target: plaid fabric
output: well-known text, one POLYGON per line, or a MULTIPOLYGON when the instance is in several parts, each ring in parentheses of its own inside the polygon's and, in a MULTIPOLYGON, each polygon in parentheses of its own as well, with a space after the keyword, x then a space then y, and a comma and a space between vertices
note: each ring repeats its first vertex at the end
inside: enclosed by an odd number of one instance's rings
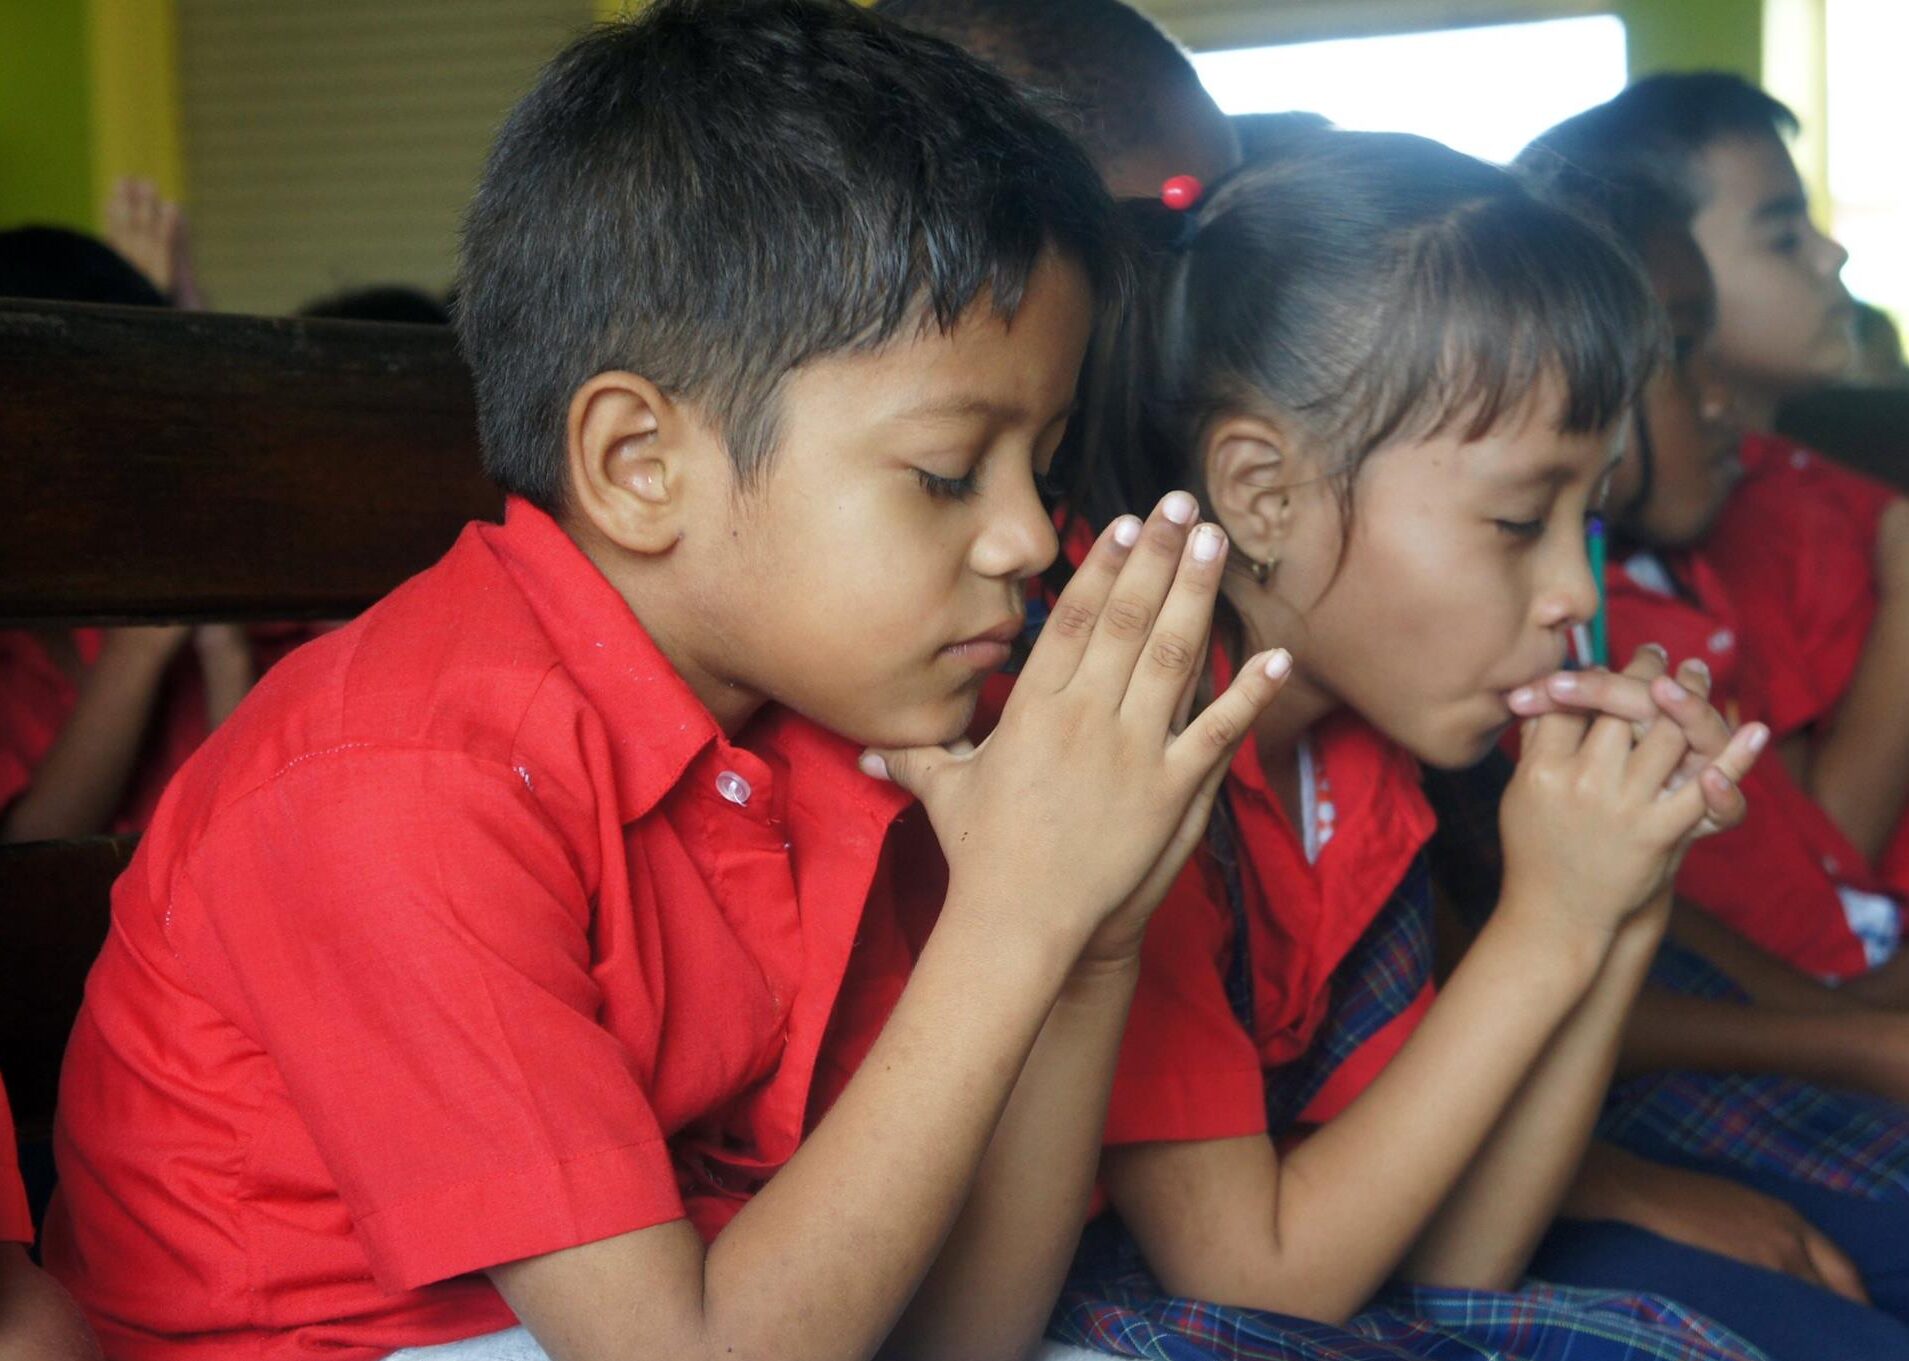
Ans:
POLYGON ((1075 1345, 1155 1361, 1551 1361, 1768 1361, 1764 1353, 1720 1326, 1661 1297, 1528 1283, 1516 1293, 1406 1287, 1389 1291, 1342 1327, 1282 1315, 1168 1296, 1146 1270, 1119 1221, 1107 1215, 1089 1229, 1076 1270, 1051 1322, 1049 1335, 1075 1345))
MULTIPOLYGON (((1299 1059, 1265 1075, 1268 1128, 1276 1132, 1289 1130, 1331 1076, 1349 1058, 1409 1007, 1433 978, 1433 936, 1431 878, 1426 855, 1422 852, 1414 861, 1388 903, 1332 975, 1330 1010, 1311 1047, 1299 1059)), ((1246 958, 1248 951, 1236 948, 1235 959, 1246 958)), ((1253 1016, 1250 1008, 1235 1015, 1253 1016)))
MULTIPOLYGON (((1771 1175, 1826 1190, 1877 1200, 1909 1200, 1909 1110, 1877 1097, 1832 1090, 1778 1075, 1668 1071, 1641 1075, 1615 1085, 1600 1120, 1599 1135, 1639 1155, 1671 1163, 1694 1164, 1724 1176, 1734 1172, 1771 1175)), ((1497 754, 1470 771, 1429 775, 1425 786, 1441 821, 1431 849, 1434 874, 1462 913, 1476 924, 1496 901, 1502 864, 1497 828, 1497 804, 1511 771, 1510 761, 1497 754)), ((1699 955, 1667 940, 1652 968, 1651 983, 1676 993, 1726 1002, 1748 1001, 1739 987, 1699 955)))
MULTIPOLYGON (((1109 1214, 1090 1226, 1050 1327, 1050 1335, 1072 1344, 1157 1361, 1399 1361, 1752 1361, 1764 1354, 1707 1319, 1652 1295, 1564 1288, 1531 1281, 1515 1293, 1408 1287, 1388 1291, 1344 1327, 1165 1295, 1116 1216, 1109 1214)), ((1409 1006, 1432 978, 1432 860, 1421 853, 1371 927, 1333 974, 1330 1012, 1307 1055, 1266 1077, 1269 1129, 1286 1131, 1340 1065, 1409 1006)), ((1228 884, 1236 931, 1235 968, 1228 980, 1228 996, 1244 1026, 1253 1016, 1250 970, 1236 964, 1249 955, 1230 818, 1222 811, 1210 835, 1228 884)))

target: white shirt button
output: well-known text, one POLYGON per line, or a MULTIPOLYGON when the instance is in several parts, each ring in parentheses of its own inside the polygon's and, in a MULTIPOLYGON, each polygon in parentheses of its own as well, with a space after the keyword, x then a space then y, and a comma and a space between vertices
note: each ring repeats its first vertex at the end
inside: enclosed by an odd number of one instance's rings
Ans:
POLYGON ((718 775, 715 782, 717 790, 721 797, 738 806, 746 806, 752 795, 752 787, 744 777, 733 771, 725 770, 718 775))
POLYGON ((1708 649, 1714 653, 1722 653, 1730 651, 1734 646, 1736 639, 1732 630, 1726 628, 1717 630, 1708 639, 1708 649))

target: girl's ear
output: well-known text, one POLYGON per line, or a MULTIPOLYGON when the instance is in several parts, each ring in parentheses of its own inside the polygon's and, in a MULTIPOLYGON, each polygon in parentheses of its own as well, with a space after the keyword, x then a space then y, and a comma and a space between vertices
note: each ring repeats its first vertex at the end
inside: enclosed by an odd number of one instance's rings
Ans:
POLYGON ((1205 461, 1208 495, 1217 518, 1238 550, 1256 563, 1279 559, 1292 530, 1295 503, 1291 494, 1295 465, 1290 439, 1276 426, 1262 417, 1243 415, 1224 417, 1209 433, 1205 461))

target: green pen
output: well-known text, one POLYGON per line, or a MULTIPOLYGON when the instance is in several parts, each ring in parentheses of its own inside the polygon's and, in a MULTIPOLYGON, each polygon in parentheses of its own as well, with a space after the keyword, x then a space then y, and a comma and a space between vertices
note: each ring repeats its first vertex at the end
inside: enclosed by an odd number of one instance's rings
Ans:
POLYGON ((1598 607, 1590 625, 1591 654, 1588 664, 1596 666, 1607 666, 1609 661, 1606 597, 1606 533, 1602 516, 1594 515, 1588 518, 1586 528, 1587 552, 1598 595, 1598 607))

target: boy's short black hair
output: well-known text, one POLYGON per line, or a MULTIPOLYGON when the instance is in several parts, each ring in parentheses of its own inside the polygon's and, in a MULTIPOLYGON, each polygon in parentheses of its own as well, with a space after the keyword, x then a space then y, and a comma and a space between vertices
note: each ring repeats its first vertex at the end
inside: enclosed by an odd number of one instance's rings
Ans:
POLYGON ((65 228, 46 226, 24 226, 0 232, 0 296, 51 301, 154 307, 171 306, 170 302, 142 272, 99 239, 65 228))
POLYGON ((1078 147, 983 62, 840 0, 655 0, 636 19, 598 27, 557 56, 502 127, 464 226, 456 327, 474 375, 485 467, 501 486, 555 512, 564 502, 564 424, 570 395, 596 372, 628 368, 696 406, 721 429, 741 479, 750 480, 775 444, 777 390, 789 371, 827 354, 870 350, 914 326, 949 327, 984 294, 997 312, 1011 314, 1042 251, 1052 248, 1082 264, 1099 293, 1114 280, 1111 209, 1093 167, 1078 147))
POLYGON ((1620 166, 1592 167, 1545 151, 1528 149, 1512 167, 1530 190, 1543 201, 1604 229, 1637 258, 1644 260, 1655 243, 1669 233, 1689 233, 1696 206, 1695 198, 1684 186, 1668 183, 1663 178, 1620 166))
POLYGON ((1103 166, 1165 139, 1165 121, 1181 116, 1170 106, 1173 95, 1204 89, 1185 51, 1151 20, 1120 0, 877 0, 876 11, 912 28, 946 40, 989 61, 1018 83, 1053 94, 1064 103, 1074 131, 1103 166))
POLYGON ((1693 174, 1695 161, 1711 144, 1732 137, 1772 137, 1782 140, 1795 134, 1800 126, 1792 110, 1755 85, 1731 73, 1710 71, 1656 75, 1639 80, 1613 99, 1566 120, 1536 138, 1519 157, 1520 166, 1530 167, 1547 158, 1563 159, 1587 171, 1619 179, 1651 178, 1668 189, 1702 196, 1693 174))

